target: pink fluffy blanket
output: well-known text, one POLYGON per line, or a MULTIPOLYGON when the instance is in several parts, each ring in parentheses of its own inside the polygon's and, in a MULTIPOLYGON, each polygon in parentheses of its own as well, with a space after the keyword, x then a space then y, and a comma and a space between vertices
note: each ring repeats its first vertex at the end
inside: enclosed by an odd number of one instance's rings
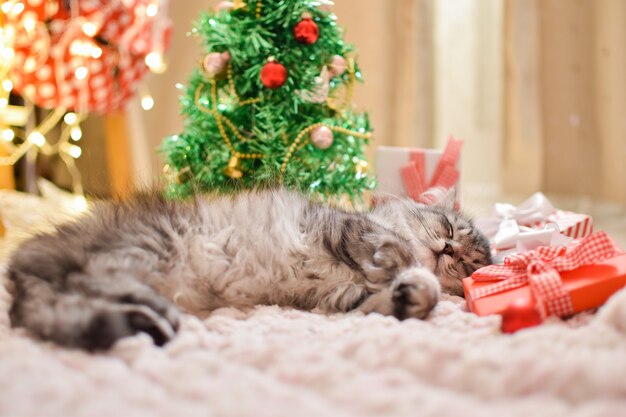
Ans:
POLYGON ((499 317, 480 318, 465 311, 464 299, 456 297, 444 298, 428 321, 409 320, 402 322, 386 316, 353 314, 326 316, 269 306, 246 312, 229 309, 218 310, 204 321, 186 315, 179 336, 163 348, 153 346, 149 337, 141 335, 120 341, 110 352, 95 355, 61 348, 35 340, 19 329, 10 329, 7 312, 11 297, 2 289, 0 303, 0 416, 291 416, 557 416, 626 416, 626 292, 618 293, 597 315, 583 314, 565 323, 555 319, 540 327, 523 331, 512 336, 499 333, 499 317))

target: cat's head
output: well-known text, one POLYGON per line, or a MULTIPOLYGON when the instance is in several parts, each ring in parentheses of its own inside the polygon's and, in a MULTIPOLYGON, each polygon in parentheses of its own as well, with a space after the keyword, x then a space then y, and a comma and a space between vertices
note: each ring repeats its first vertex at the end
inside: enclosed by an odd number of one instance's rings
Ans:
POLYGON ((475 270, 492 263, 489 242, 476 228, 470 219, 454 209, 456 197, 453 192, 449 192, 440 202, 432 206, 426 206, 407 199, 391 201, 376 209, 385 219, 387 224, 392 226, 396 232, 413 242, 415 251, 418 259, 422 265, 429 268, 438 276, 444 291, 456 295, 463 295, 461 280, 471 275, 475 270))

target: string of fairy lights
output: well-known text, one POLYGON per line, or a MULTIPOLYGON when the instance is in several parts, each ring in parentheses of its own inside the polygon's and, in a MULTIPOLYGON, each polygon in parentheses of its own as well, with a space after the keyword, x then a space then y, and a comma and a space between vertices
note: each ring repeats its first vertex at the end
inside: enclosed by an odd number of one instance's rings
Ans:
MULTIPOLYGON (((116 45, 100 41, 105 17, 115 16, 122 3, 113 1, 90 14, 82 13, 86 6, 76 0, 67 0, 68 16, 63 22, 67 29, 53 40, 49 30, 54 23, 33 11, 43 10, 47 13, 57 13, 60 6, 60 1, 4 0, 0 7, 0 167, 13 166, 24 156, 40 154, 59 157, 72 179, 72 190, 78 194, 83 194, 81 175, 74 161, 83 154, 79 142, 83 136, 81 124, 93 108, 102 113, 106 111, 104 101, 115 95, 111 93, 97 103, 92 90, 98 75, 93 68, 102 68, 113 57, 128 61, 138 84, 143 72, 136 69, 139 65, 146 66, 154 73, 165 72, 165 63, 163 58, 165 41, 147 45, 155 48, 143 54, 136 52, 137 57, 124 50, 124 44, 116 45), (59 102, 68 98, 63 96, 64 83, 77 89, 75 103, 71 106, 56 105, 43 107, 52 109, 38 122, 37 103, 32 100, 34 87, 30 84, 16 93, 14 83, 16 70, 32 73, 39 77, 44 71, 37 73, 44 66, 49 74, 50 61, 63 64, 60 77, 58 73, 53 74, 59 102), (26 44, 30 54, 24 62, 17 62, 20 48, 26 44), (68 54, 59 61, 54 42, 65 42, 63 53, 68 54), (17 105, 11 103, 12 92, 23 98, 23 104, 17 105), (74 66, 69 73, 64 73, 70 64, 74 66), (44 9, 33 9, 32 4, 38 5, 44 9), (93 74, 93 84, 87 84, 93 74)), ((131 26, 120 38, 128 44, 138 44, 137 37, 143 36, 149 22, 163 23, 157 16, 168 0, 152 0, 148 3, 137 1, 138 6, 131 10, 136 27, 131 26)), ((155 102, 144 84, 138 86, 142 106, 146 111, 153 108, 155 102)), ((117 74, 120 64, 113 70, 109 72, 117 74)), ((42 88, 37 94, 50 93, 42 88)), ((121 102, 117 101, 109 107, 119 106, 121 102)), ((161 37, 167 28, 161 27, 161 37)), ((49 90, 53 84, 49 83, 45 87, 49 90)))

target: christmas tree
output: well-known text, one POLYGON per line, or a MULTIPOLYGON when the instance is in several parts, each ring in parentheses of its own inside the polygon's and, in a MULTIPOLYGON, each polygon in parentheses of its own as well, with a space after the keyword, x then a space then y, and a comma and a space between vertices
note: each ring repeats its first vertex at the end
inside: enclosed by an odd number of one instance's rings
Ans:
POLYGON ((184 197, 197 190, 224 192, 244 188, 281 184, 289 188, 325 197, 349 195, 353 200, 374 184, 368 174, 363 148, 372 133, 367 114, 353 112, 351 99, 355 82, 361 80, 361 73, 355 60, 353 46, 344 42, 342 31, 329 7, 332 2, 324 0, 242 0, 219 3, 215 13, 202 14, 193 32, 201 36, 206 54, 192 75, 181 102, 186 121, 184 132, 167 138, 160 149, 167 157, 166 171, 172 181, 169 187, 170 195, 184 197))

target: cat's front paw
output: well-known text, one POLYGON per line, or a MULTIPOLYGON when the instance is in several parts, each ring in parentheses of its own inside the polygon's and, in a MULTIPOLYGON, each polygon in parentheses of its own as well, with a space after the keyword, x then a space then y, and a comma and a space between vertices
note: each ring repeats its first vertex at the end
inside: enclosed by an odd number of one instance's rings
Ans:
POLYGON ((374 242, 376 245, 374 250, 369 259, 363 263, 362 267, 367 281, 366 285, 371 288, 381 289, 388 286, 390 282, 395 278, 399 271, 408 266, 415 263, 415 261, 406 242, 400 241, 396 239, 387 239, 380 242, 374 242))
POLYGON ((426 268, 420 267, 408 269, 399 274, 393 284, 392 291, 393 313, 395 317, 401 320, 409 318, 416 318, 421 319, 425 318, 438 302, 441 291, 440 283, 434 274, 426 268))

